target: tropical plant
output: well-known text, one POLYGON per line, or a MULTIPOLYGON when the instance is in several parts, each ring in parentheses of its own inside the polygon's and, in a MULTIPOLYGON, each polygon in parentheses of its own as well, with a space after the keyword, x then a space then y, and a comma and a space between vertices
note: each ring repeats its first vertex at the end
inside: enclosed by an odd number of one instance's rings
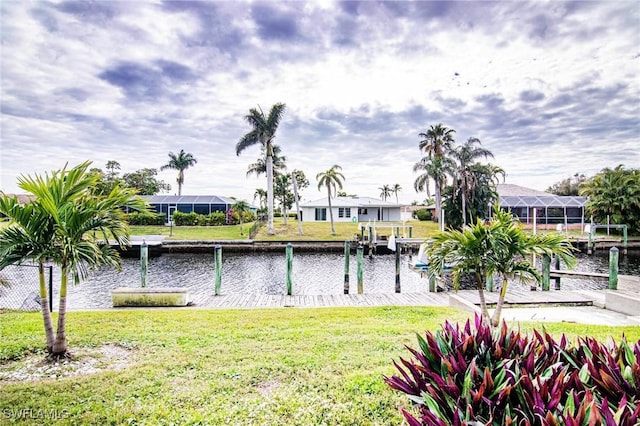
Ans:
POLYGON ((396 200, 396 204, 399 204, 398 195, 398 194, 402 189, 401 185, 397 183, 391 186, 391 192, 395 194, 396 200))
POLYGON ((386 184, 379 188, 381 191, 380 196, 383 201, 386 201, 391 195, 391 193, 392 191, 390 186, 386 184))
POLYGON ((463 328, 448 322, 435 333, 428 331, 425 337, 418 335, 419 349, 409 348, 413 359, 393 363, 402 376, 384 377, 385 382, 393 388, 406 394, 417 409, 417 418, 410 410, 401 409, 409 425, 447 426, 452 425, 536 425, 544 426, 635 425, 640 418, 640 341, 629 345, 623 337, 618 345, 613 342, 606 346, 589 337, 580 338, 574 346, 563 336, 556 342, 551 335, 534 330, 532 339, 518 331, 509 330, 503 321, 501 328, 493 329, 476 316, 474 329, 468 320, 463 328))
POLYGON ((446 184, 446 179, 447 175, 451 175, 455 169, 455 165, 451 159, 447 157, 433 157, 425 156, 413 166, 413 172, 423 172, 414 180, 414 189, 418 192, 425 191, 430 199, 431 197, 429 186, 430 181, 434 181, 435 193, 436 216, 434 219, 440 223, 440 229, 444 230, 444 223, 442 223, 442 191, 446 184))
POLYGON ((139 195, 154 195, 163 192, 168 192, 171 190, 171 186, 162 180, 157 179, 158 170, 154 168, 143 168, 131 173, 127 173, 123 175, 122 179, 125 185, 135 189, 139 195))
POLYGON ((453 183, 454 188, 459 188, 461 197, 462 217, 462 224, 464 227, 467 223, 467 201, 473 194, 478 183, 475 178, 474 167, 480 157, 493 157, 493 154, 488 150, 475 145, 481 145, 480 139, 471 137, 462 145, 457 147, 450 152, 454 160, 457 161, 453 183))
POLYGON ((318 181, 318 191, 325 187, 327 191, 329 211, 331 224, 331 229, 332 235, 336 235, 331 199, 332 198, 332 194, 337 193, 338 189, 343 189, 343 182, 345 179, 344 175, 339 171, 342 170, 341 166, 334 164, 331 168, 324 172, 320 172, 315 176, 318 181))
POLYGON ((45 255, 61 268, 61 279, 57 329, 51 352, 54 357, 62 357, 67 355, 66 318, 68 277, 71 275, 75 284, 86 278, 89 268, 102 264, 120 269, 120 258, 118 252, 110 246, 110 241, 122 247, 129 244, 129 231, 123 208, 147 212, 148 206, 144 200, 136 196, 134 189, 116 187, 107 195, 96 194, 95 189, 99 176, 88 171, 89 161, 68 170, 64 168, 43 176, 23 176, 18 179, 18 187, 36 196, 36 200, 31 203, 39 218, 47 227, 51 223, 54 231, 49 245, 41 248, 45 253, 39 254, 38 258, 45 255))
POLYGON ((0 198, 0 213, 6 216, 10 221, 8 226, 0 230, 0 271, 10 265, 19 264, 31 261, 36 263, 38 267, 40 306, 43 319, 46 341, 47 352, 52 353, 55 337, 49 307, 49 297, 45 280, 44 265, 53 248, 53 240, 55 232, 55 224, 49 215, 48 215, 33 202, 21 205, 16 196, 10 196, 2 194, 0 198))
POLYGON ((285 110, 285 104, 281 103, 273 105, 267 117, 260 107, 250 109, 249 114, 245 116, 245 120, 248 122, 252 129, 242 137, 236 145, 236 154, 238 155, 247 148, 255 144, 259 144, 265 149, 266 155, 267 195, 267 206, 268 212, 267 229, 267 233, 271 235, 275 233, 273 221, 274 205, 273 176, 273 142, 280 122, 285 110))
MULTIPOLYGON (((427 131, 418 135, 422 139, 419 143, 419 149, 426 153, 426 160, 424 157, 421 161, 425 167, 430 163, 435 166, 429 169, 430 173, 429 176, 433 179, 435 188, 435 202, 437 221, 441 222, 441 208, 442 202, 441 197, 442 189, 446 183, 447 169, 444 159, 449 156, 454 142, 453 134, 455 130, 447 128, 441 124, 431 125, 427 131)), ((413 170, 416 171, 415 165, 413 170)))
POLYGON ((254 203, 258 198, 259 205, 259 209, 260 211, 265 210, 266 212, 267 206, 267 191, 263 189, 259 188, 257 188, 254 193, 254 199, 253 197, 254 203))
MULTIPOLYGON (((246 173, 247 177, 254 173, 258 177, 263 174, 266 174, 267 170, 266 148, 263 146, 261 149, 261 157, 257 159, 255 163, 250 164, 246 173)), ((274 175, 281 174, 286 170, 286 157, 281 155, 281 147, 273 143, 272 152, 273 152, 272 159, 273 169, 274 175)))
POLYGON ((559 256, 570 268, 575 262, 571 245, 562 235, 552 234, 531 234, 525 233, 509 212, 503 211, 496 205, 493 217, 490 222, 477 221, 475 225, 465 227, 460 231, 453 229, 436 234, 427 250, 431 272, 441 276, 445 264, 451 265, 454 285, 457 289, 462 275, 471 275, 476 283, 480 299, 482 316, 496 326, 499 322, 502 308, 510 278, 528 279, 540 279, 540 273, 528 262, 532 255, 559 256), (484 285, 488 277, 497 274, 502 278, 502 285, 494 315, 490 318, 484 294, 484 285))
POLYGON ((238 217, 240 225, 240 235, 243 235, 243 219, 245 212, 250 211, 250 207, 248 203, 247 202, 242 200, 237 200, 232 206, 233 211, 238 214, 238 217))
POLYGON ((184 171, 190 167, 195 165, 197 161, 191 153, 186 153, 182 148, 177 155, 172 152, 169 153, 169 160, 167 164, 163 165, 160 169, 161 170, 171 169, 178 170, 178 175, 176 181, 178 185, 178 195, 181 195, 182 186, 184 182, 184 171))
POLYGON ((551 193, 556 195, 565 196, 578 196, 580 187, 588 178, 583 174, 576 173, 572 176, 555 183, 551 186, 547 188, 545 192, 551 193))
POLYGON ((586 211, 591 214, 596 222, 605 223, 608 219, 611 224, 628 224, 630 233, 640 233, 640 169, 625 169, 623 165, 619 165, 614 169, 606 168, 583 183, 580 188, 580 195, 587 196, 588 200, 586 207, 586 211))

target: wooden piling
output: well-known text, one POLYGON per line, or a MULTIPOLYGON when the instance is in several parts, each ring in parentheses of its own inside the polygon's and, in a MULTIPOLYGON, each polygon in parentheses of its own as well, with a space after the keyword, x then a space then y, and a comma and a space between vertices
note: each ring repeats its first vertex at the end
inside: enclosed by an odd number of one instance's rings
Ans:
POLYGON ((609 252, 609 286, 608 286, 610 290, 617 290, 618 282, 618 269, 619 251, 617 247, 612 247, 609 252))
POLYGON ((222 247, 218 244, 214 249, 215 271, 215 295, 217 296, 221 294, 222 267, 222 247))
POLYGON ((292 280, 293 258, 293 247, 291 243, 288 243, 286 247, 286 279, 287 295, 292 295, 292 280))
POLYGON ((545 255, 542 256, 542 290, 547 292, 550 288, 550 268, 551 260, 549 256, 545 254, 545 255))
POLYGON ((356 255, 357 265, 357 288, 358 294, 363 294, 363 246, 359 245, 357 249, 356 255))
POLYGON ((395 293, 400 293, 401 291, 400 274, 400 246, 401 245, 397 244, 395 252, 395 293))
POLYGON ((349 294, 349 278, 350 256, 350 241, 346 240, 344 244, 344 255, 345 259, 344 268, 344 294, 349 294))
POLYGON ((148 271, 148 246, 144 240, 143 240, 142 244, 140 248, 141 272, 141 287, 146 287, 148 271))

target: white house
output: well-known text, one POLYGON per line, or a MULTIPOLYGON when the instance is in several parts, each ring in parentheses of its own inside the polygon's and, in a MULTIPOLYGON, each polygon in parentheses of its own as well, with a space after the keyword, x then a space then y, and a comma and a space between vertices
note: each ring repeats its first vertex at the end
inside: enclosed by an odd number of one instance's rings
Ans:
MULTIPOLYGON (((331 200, 334 222, 363 222, 372 221, 395 222, 401 221, 401 205, 368 197, 336 197, 331 200)), ((302 222, 321 221, 330 221, 330 216, 328 210, 328 203, 327 196, 319 199, 300 204, 302 222)))

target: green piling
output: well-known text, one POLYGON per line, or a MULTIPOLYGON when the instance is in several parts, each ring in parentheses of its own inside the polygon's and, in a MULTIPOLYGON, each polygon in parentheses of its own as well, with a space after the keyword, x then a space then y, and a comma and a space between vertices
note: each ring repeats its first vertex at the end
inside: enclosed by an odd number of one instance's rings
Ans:
POLYGON ((141 287, 146 287, 148 270, 148 246, 144 240, 140 248, 141 271, 141 287))
POLYGON ((542 256, 542 290, 547 292, 550 288, 550 270, 551 260, 549 256, 545 254, 545 255, 542 256))
POLYGON ((611 247, 609 254, 609 290, 617 290, 618 280, 618 267, 619 251, 617 247, 611 247))
POLYGON ((216 296, 221 294, 222 267, 222 248, 220 245, 216 245, 214 250, 215 266, 215 294, 216 296))
POLYGON ((360 244, 357 249, 356 255, 357 265, 357 288, 358 294, 363 294, 363 248, 360 244))
POLYGON ((293 247, 291 243, 288 243, 286 247, 286 279, 287 295, 292 295, 292 281, 293 259, 293 247))
POLYGON ((344 294, 349 294, 349 277, 350 255, 350 241, 346 240, 344 244, 344 255, 345 259, 344 268, 344 294))
POLYGON ((625 224, 623 227, 623 254, 626 255, 627 253, 627 240, 628 242, 627 233, 627 227, 625 224))
POLYGON ((430 292, 436 292, 436 277, 434 273, 430 272, 428 273, 429 291, 430 292))
POLYGON ((401 292, 400 271, 400 246, 401 245, 397 244, 395 254, 395 290, 396 294, 401 292))

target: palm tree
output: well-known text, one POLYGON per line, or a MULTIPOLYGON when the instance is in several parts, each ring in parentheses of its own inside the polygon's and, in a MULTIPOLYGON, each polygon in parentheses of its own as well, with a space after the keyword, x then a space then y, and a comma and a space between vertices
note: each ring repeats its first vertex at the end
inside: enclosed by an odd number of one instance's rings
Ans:
MULTIPOLYGON (((448 156, 451 151, 454 142, 453 135, 456 131, 443 126, 441 123, 436 125, 431 125, 428 131, 419 134, 419 137, 423 138, 419 143, 419 149, 427 154, 427 158, 439 164, 444 164, 443 159, 448 156)), ((446 182, 446 176, 443 169, 437 168, 433 169, 437 173, 430 176, 434 179, 435 191, 435 202, 437 221, 441 222, 442 199, 441 198, 442 190, 446 182), (443 173, 438 172, 442 169, 443 173)), ((443 224, 440 224, 440 228, 443 229, 443 224)))
POLYGON ((451 153, 453 157, 458 163, 456 169, 456 179, 454 179, 454 186, 459 186, 462 203, 462 223, 464 227, 467 223, 467 202, 468 198, 474 191, 477 183, 474 177, 473 166, 480 157, 493 157, 493 154, 488 150, 475 145, 481 144, 480 140, 472 137, 467 140, 464 144, 454 149, 451 153))
POLYGON ((61 269, 61 277, 58 321, 55 339, 52 348, 52 355, 56 357, 66 356, 67 350, 66 327, 66 311, 68 276, 72 275, 74 283, 78 283, 88 275, 88 268, 103 264, 120 269, 120 258, 118 252, 107 242, 114 241, 122 248, 129 244, 129 229, 124 214, 123 207, 146 212, 148 207, 145 201, 135 195, 135 190, 117 186, 107 195, 96 194, 94 190, 99 177, 88 171, 89 161, 68 170, 64 168, 44 177, 22 177, 18 180, 20 188, 36 196, 36 208, 53 223, 55 231, 47 254, 61 269))
POLYGON ((250 208, 249 204, 245 201, 239 200, 241 201, 236 201, 232 206, 233 211, 238 213, 240 225, 240 234, 243 235, 243 216, 245 212, 250 211, 250 208))
POLYGON ((178 184, 178 194, 180 197, 183 183, 184 183, 184 171, 197 163, 197 161, 190 152, 186 154, 184 150, 180 150, 178 156, 171 152, 168 154, 170 159, 169 162, 161 167, 160 170, 173 169, 178 170, 177 182, 178 184))
POLYGON ((433 157, 425 156, 412 167, 414 172, 422 171, 422 174, 419 175, 414 182, 414 188, 417 192, 426 191, 428 197, 431 197, 429 186, 431 179, 434 183, 435 193, 434 193, 436 208, 436 220, 439 224, 442 231, 444 228, 442 221, 442 190, 445 186, 447 176, 453 173, 455 169, 455 165, 451 159, 447 157, 433 157))
POLYGON ((236 145, 236 154, 238 155, 248 147, 260 143, 266 152, 267 196, 268 219, 267 228, 267 234, 274 234, 273 215, 274 194, 273 187, 273 141, 280 122, 285 110, 285 104, 281 103, 273 105, 267 117, 260 107, 250 109, 249 114, 245 116, 245 120, 250 124, 252 130, 244 135, 236 145))
MULTIPOLYGON (((262 174, 266 174, 266 151, 264 147, 261 147, 262 156, 256 160, 256 162, 249 165, 246 174, 247 177, 254 173, 258 177, 262 174)), ((273 143, 273 154, 272 158, 274 175, 282 172, 286 170, 286 157, 280 155, 282 149, 277 145, 273 143)))
POLYGON ((457 289, 461 275, 472 274, 478 290, 483 318, 495 326, 498 325, 507 289, 509 278, 517 277, 523 279, 532 277, 539 278, 539 273, 528 261, 533 253, 559 256, 570 268, 575 263, 575 259, 571 253, 572 249, 570 245, 562 236, 554 234, 542 234, 534 235, 525 233, 513 219, 510 213, 503 211, 496 204, 493 219, 488 223, 479 220, 473 225, 464 227, 462 231, 456 230, 442 231, 433 237, 432 243, 427 250, 431 272, 441 276, 445 264, 452 265, 452 275, 457 289), (498 273, 502 278, 502 286, 493 319, 489 316, 484 294, 484 285, 488 277, 498 273))
POLYGON ((344 175, 340 171, 342 167, 336 164, 326 171, 318 173, 315 178, 318 180, 318 190, 321 190, 323 186, 327 189, 329 212, 330 213, 331 229, 332 235, 336 235, 331 200, 333 193, 337 193, 337 189, 343 190, 343 182, 345 179, 344 175))
POLYGON ((45 280, 44 265, 52 248, 52 243, 55 230, 53 221, 34 203, 20 205, 17 198, 4 195, 0 196, 0 212, 8 218, 10 222, 8 226, 0 231, 0 271, 10 265, 19 264, 29 261, 37 262, 38 269, 40 305, 43 319, 46 341, 46 345, 48 353, 52 352, 55 337, 49 307, 49 297, 45 280))
POLYGON ((386 201, 388 197, 390 197, 392 191, 389 185, 384 185, 378 189, 382 190, 381 191, 380 196, 383 201, 386 201))
POLYGON ((254 203, 257 198, 260 206, 260 210, 265 209, 266 209, 267 205, 267 194, 266 190, 259 188, 258 187, 255 191, 253 201, 254 199, 254 203))
POLYGON ((391 187, 391 192, 395 194, 396 200, 396 204, 399 204, 398 198, 398 194, 402 189, 401 185, 397 183, 391 187))

